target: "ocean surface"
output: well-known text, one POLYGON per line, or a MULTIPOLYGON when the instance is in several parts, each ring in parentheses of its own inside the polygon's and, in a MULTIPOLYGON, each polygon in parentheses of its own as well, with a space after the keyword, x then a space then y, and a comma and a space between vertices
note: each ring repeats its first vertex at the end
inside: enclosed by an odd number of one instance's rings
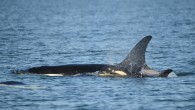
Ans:
POLYGON ((27 86, 0 86, 0 109, 3 110, 158 110, 195 110, 195 0, 0 0, 0 82, 5 81, 18 81, 27 84, 27 86), (178 77, 166 78, 123 78, 117 77, 79 76, 53 77, 31 74, 25 74, 21 75, 15 74, 11 71, 26 69, 37 66, 47 66, 71 64, 116 64, 121 62, 140 39, 148 35, 154 36, 149 44, 146 54, 146 60, 148 65, 157 70, 173 69, 178 77))

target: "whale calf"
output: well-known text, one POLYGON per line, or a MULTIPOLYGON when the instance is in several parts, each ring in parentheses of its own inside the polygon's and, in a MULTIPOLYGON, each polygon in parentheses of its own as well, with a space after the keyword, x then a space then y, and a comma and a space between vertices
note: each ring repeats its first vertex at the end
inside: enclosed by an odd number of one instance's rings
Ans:
POLYGON ((26 85, 26 84, 21 82, 15 81, 6 81, 4 82, 0 82, 0 85, 26 85))
POLYGON ((114 76, 125 77, 166 77, 171 73, 174 71, 171 69, 167 69, 163 71, 158 71, 154 70, 147 65, 145 59, 145 54, 148 44, 152 38, 152 36, 147 36, 143 38, 134 46, 134 47, 122 62, 115 65, 105 64, 72 64, 56 66, 47 66, 33 67, 23 71, 19 71, 15 73, 27 73, 42 74, 52 76, 63 76, 70 75, 83 74, 95 72, 98 72, 98 76, 103 76, 110 77, 114 76))
POLYGON ((25 89, 41 89, 46 87, 42 87, 38 85, 30 85, 22 82, 16 81, 2 81, 4 82, 0 82, 0 87, 7 87, 12 88, 25 89))

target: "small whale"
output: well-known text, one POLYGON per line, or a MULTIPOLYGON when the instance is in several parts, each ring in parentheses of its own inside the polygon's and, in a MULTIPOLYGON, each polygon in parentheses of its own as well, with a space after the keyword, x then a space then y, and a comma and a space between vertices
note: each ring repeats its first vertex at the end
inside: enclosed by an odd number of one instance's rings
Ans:
POLYGON ((4 82, 0 82, 0 85, 26 85, 26 84, 21 82, 15 81, 6 81, 4 82))
POLYGON ((121 63, 115 65, 103 64, 72 64, 56 66, 49 66, 33 67, 26 70, 20 71, 15 73, 29 73, 42 74, 50 76, 63 76, 70 75, 83 74, 95 72, 98 72, 98 76, 110 77, 114 76, 125 77, 168 77, 171 72, 173 75, 173 70, 171 69, 167 69, 161 72, 154 70, 147 65, 145 59, 145 54, 148 44, 152 38, 152 36, 146 36, 138 42, 126 57, 121 63))
POLYGON ((5 82, 0 82, 0 86, 5 87, 13 88, 24 89, 38 89, 45 88, 37 85, 29 85, 22 82, 14 81, 3 81, 5 82))

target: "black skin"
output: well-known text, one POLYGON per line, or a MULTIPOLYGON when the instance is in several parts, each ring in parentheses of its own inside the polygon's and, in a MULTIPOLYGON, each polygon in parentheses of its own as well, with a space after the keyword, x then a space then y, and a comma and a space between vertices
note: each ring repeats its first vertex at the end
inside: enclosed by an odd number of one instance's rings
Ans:
POLYGON ((106 64, 71 64, 69 65, 53 66, 46 66, 36 67, 30 68, 24 71, 18 71, 15 73, 19 73, 19 74, 27 72, 28 73, 43 74, 57 74, 70 75, 74 75, 80 73, 90 73, 98 71, 100 71, 103 67, 110 66, 106 64))
POLYGON ((22 82, 14 81, 6 81, 4 82, 0 82, 0 84, 9 85, 27 85, 23 83, 22 82))
POLYGON ((165 71, 161 72, 160 77, 166 77, 172 72, 174 71, 171 69, 166 69, 168 70, 163 70, 165 71))

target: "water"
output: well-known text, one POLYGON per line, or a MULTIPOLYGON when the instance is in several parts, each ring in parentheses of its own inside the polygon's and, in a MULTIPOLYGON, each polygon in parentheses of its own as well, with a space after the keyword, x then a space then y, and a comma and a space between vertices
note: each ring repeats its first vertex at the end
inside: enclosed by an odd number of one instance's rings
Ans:
POLYGON ((0 106, 2 110, 41 109, 53 110, 56 109, 69 109, 87 110, 116 109, 124 110, 131 109, 139 110, 146 109, 160 109, 164 110, 179 109, 195 110, 195 48, 195 0, 162 0, 88 0, 55 0, 57 1, 49 0, 0 0, 0 81, 19 81, 28 84, 30 87, 10 87, 0 86, 0 106), (118 63, 123 60, 130 50, 140 39, 147 35, 152 35, 153 38, 149 45, 146 55, 147 63, 153 68, 160 70, 171 68, 177 73, 178 77, 174 78, 108 78, 93 76, 80 76, 52 77, 37 75, 17 75, 12 73, 11 70, 25 69, 36 66, 49 65, 54 65, 96 63, 104 63, 113 64, 118 63))

